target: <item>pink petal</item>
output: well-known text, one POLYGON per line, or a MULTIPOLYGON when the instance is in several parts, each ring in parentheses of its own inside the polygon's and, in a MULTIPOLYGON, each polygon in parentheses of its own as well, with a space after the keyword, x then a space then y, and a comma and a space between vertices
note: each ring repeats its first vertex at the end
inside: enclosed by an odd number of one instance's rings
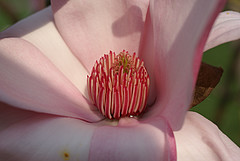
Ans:
POLYGON ((45 115, 32 112, 15 109, 12 107, 7 106, 0 103, 0 161, 48 161, 75 160, 87 161, 92 136, 95 129, 98 125, 94 124, 90 124, 77 119, 58 117, 49 115, 45 115))
POLYGON ((200 115, 194 112, 188 112, 186 116, 184 124, 181 130, 173 133, 176 137, 177 151, 177 157, 179 161, 200 161, 204 160, 219 161, 219 160, 224 161, 238 161, 240 157, 240 148, 235 145, 232 141, 217 128, 217 126, 200 115))
POLYGON ((150 12, 147 17, 146 26, 149 30, 145 30, 144 37, 142 43, 143 46, 140 55, 144 58, 148 70, 152 70, 150 77, 156 79, 151 81, 153 82, 152 92, 158 94, 156 102, 148 114, 152 115, 164 115, 174 129, 177 129, 181 127, 186 112, 189 108, 191 102, 193 90, 197 76, 201 59, 204 44, 211 27, 217 15, 224 4, 224 0, 194 0, 190 1, 186 0, 174 0, 170 1, 166 0, 152 0, 150 3, 150 12))
POLYGON ((139 43, 144 24, 146 12, 148 5, 148 1, 144 1, 134 0, 130 1, 124 0, 103 0, 99 1, 91 0, 86 1, 66 0, 52 0, 52 6, 56 25, 63 38, 72 51, 79 59, 89 71, 90 71, 96 60, 111 50, 117 53, 124 49, 129 51, 130 53, 134 52, 138 52, 139 43))
POLYGON ((36 161, 49 160, 53 161, 66 160, 96 160, 100 161, 115 160, 139 160, 137 161, 145 160, 149 161, 154 160, 165 160, 176 161, 176 155, 175 142, 172 131, 163 119, 152 119, 151 121, 139 122, 137 120, 130 118, 125 118, 121 120, 118 126, 113 126, 114 122, 104 121, 97 124, 92 123, 90 124, 77 119, 58 117, 47 115, 16 109, 0 102, 0 159, 6 161, 36 161), (175 145, 172 147, 172 142, 175 145))
POLYGON ((49 7, 17 23, 6 30, 0 33, 0 38, 9 37, 20 37, 30 42, 35 46, 55 65, 80 91, 87 99, 88 96, 86 92, 86 87, 87 83, 86 80, 88 73, 81 63, 75 57, 71 52, 68 47, 65 43, 57 30, 53 21, 53 17, 51 7, 49 7), (36 23, 36 19, 38 20, 36 23))
POLYGON ((209 49, 224 43, 227 42, 239 39, 240 37, 240 13, 232 11, 227 11, 220 13, 214 24, 209 36, 205 47, 204 50, 205 51, 209 49))
POLYGON ((90 150, 89 155, 89 161, 124 161, 128 160, 135 161, 150 161, 165 160, 176 161, 176 154, 175 143, 172 131, 166 123, 165 121, 159 118, 150 120, 152 121, 139 122, 133 118, 123 118, 117 127, 111 126, 106 126, 98 127, 95 132, 93 136, 90 150))
POLYGON ((65 116, 75 117, 89 121, 96 121, 100 119, 97 112, 92 110, 92 108, 78 90, 64 76, 36 47, 22 39, 18 38, 8 38, 0 40, 0 101, 16 106, 22 109, 30 110, 40 112, 65 116))

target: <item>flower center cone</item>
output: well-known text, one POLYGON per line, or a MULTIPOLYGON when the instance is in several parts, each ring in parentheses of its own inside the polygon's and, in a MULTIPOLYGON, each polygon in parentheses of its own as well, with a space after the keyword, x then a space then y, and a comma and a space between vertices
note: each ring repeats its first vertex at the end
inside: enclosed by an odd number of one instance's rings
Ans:
POLYGON ((101 57, 99 61, 96 62, 92 70, 91 75, 87 77, 88 87, 88 93, 89 97, 92 102, 104 116, 110 119, 120 119, 121 117, 132 116, 136 116, 142 113, 146 106, 147 98, 149 91, 149 85, 150 83, 149 76, 145 67, 143 61, 136 57, 136 53, 131 55, 124 51, 124 50, 117 55, 113 52, 110 51, 110 53, 101 57))

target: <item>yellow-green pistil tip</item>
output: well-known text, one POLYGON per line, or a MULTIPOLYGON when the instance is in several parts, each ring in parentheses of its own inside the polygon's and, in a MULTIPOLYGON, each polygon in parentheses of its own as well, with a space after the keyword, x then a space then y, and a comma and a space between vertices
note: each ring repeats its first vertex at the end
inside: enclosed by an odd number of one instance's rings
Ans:
POLYGON ((87 77, 89 98, 104 116, 110 119, 118 119, 122 117, 129 116, 136 116, 142 113, 146 106, 147 98, 149 90, 149 82, 150 84, 149 76, 145 67, 143 61, 137 57, 135 52, 132 56, 124 50, 117 55, 113 52, 110 51, 108 55, 104 55, 100 60, 96 62, 92 70, 91 75, 87 77))

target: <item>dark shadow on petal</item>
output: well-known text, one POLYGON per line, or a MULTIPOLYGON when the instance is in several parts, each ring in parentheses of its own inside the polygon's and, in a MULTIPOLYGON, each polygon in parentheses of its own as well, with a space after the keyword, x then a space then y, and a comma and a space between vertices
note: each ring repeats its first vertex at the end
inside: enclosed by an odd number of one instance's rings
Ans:
POLYGON ((56 12, 60 9, 67 3, 70 1, 68 0, 51 0, 51 4, 54 12, 56 12))
POLYGON ((142 29, 144 24, 142 12, 140 8, 136 6, 131 6, 126 13, 112 24, 112 31, 115 36, 119 37, 123 37, 136 32, 140 32, 142 29))

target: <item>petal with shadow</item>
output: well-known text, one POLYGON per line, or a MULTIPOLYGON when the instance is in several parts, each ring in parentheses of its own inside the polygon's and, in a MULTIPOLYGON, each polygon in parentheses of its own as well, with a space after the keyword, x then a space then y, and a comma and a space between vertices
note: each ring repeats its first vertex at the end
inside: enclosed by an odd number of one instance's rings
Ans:
POLYGON ((141 33, 143 29, 146 13, 148 5, 148 1, 144 1, 134 0, 130 1, 124 0, 103 0, 99 1, 91 0, 86 1, 70 0, 52 0, 52 6, 54 14, 54 18, 57 27, 64 40, 71 50, 79 59, 81 63, 85 66, 89 72, 97 59, 98 59, 110 50, 114 51, 118 53, 124 49, 129 51, 130 53, 134 52, 138 52, 138 50, 141 33))
POLYGON ((100 120, 102 116, 96 111, 92 111, 96 109, 90 105, 80 92, 38 49, 28 42, 19 38, 6 38, 0 40, 0 100, 4 102, 23 109, 65 116, 74 117, 89 121, 96 121, 100 120))
POLYGON ((77 87, 86 98, 88 98, 86 87, 87 83, 87 72, 83 65, 81 64, 71 52, 66 44, 63 40, 56 28, 54 23, 53 18, 51 7, 49 7, 20 21, 6 30, 0 33, 0 38, 13 37, 19 37, 29 42, 39 49, 60 71, 77 87), (36 19, 38 20, 36 23, 36 19))
POLYGON ((152 89, 155 89, 154 94, 157 99, 154 108, 148 111, 150 115, 164 115, 169 121, 173 129, 177 129, 181 128, 184 118, 192 99, 192 95, 198 72, 200 65, 203 48, 205 42, 212 25, 217 15, 220 11, 224 4, 224 0, 174 0, 170 1, 166 0, 152 0, 150 3, 150 7, 146 22, 147 30, 145 31, 143 40, 148 40, 147 43, 143 43, 141 57, 145 60, 146 68, 151 70, 150 76, 153 80, 152 89))

